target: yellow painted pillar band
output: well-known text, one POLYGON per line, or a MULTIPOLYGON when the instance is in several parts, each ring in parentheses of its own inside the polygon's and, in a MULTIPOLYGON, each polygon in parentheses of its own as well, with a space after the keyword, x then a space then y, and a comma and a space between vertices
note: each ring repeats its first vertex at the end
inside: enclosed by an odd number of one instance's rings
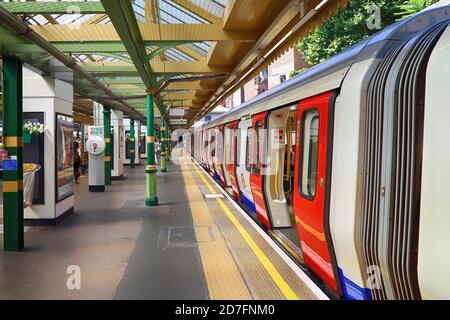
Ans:
POLYGON ((3 184, 3 192, 11 193, 14 192, 18 192, 23 190, 23 181, 21 180, 17 180, 19 181, 4 181, 3 184))
POLYGON ((22 137, 12 136, 8 136, 10 137, 5 137, 5 147, 23 147, 23 141, 22 137))

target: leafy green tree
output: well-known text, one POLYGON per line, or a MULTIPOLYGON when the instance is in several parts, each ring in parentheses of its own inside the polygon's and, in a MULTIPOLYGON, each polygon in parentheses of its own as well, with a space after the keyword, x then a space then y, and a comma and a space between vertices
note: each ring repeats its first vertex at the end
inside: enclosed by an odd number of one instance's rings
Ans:
POLYGON ((289 78, 291 78, 303 73, 307 70, 306 69, 303 69, 299 70, 295 70, 289 73, 289 78))
POLYGON ((297 47, 303 54, 307 62, 311 65, 317 64, 361 41, 371 35, 379 31, 379 29, 369 27, 368 22, 376 18, 376 8, 379 8, 380 18, 379 27, 383 28, 396 22, 400 16, 402 18, 417 12, 436 2, 435 0, 350 0, 348 6, 342 9, 334 16, 330 20, 326 21, 318 28, 300 42, 297 47))
POLYGON ((398 6, 399 12, 396 13, 396 16, 400 16, 398 20, 401 20, 413 15, 425 9, 431 5, 437 2, 439 0, 409 0, 398 6))

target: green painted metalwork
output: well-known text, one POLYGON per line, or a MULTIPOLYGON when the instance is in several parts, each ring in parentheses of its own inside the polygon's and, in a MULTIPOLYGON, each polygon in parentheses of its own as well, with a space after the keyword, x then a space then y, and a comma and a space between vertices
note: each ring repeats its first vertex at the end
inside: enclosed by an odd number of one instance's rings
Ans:
POLYGON ((113 24, 136 67, 147 88, 152 88, 156 87, 156 78, 152 71, 150 64, 145 62, 146 51, 145 46, 136 18, 134 10, 130 1, 119 1, 101 0, 102 3, 110 19, 113 24))
MULTIPOLYGON (((134 10, 131 1, 115 1, 101 0, 102 3, 126 49, 145 85, 149 89, 154 89, 158 87, 157 80, 157 75, 153 71, 150 64, 146 59, 146 46, 151 44, 144 42, 141 34, 134 10)), ((165 113, 160 109, 161 114, 165 113)))
POLYGON ((2 97, 3 101, 3 133, 6 149, 11 157, 15 157, 15 163, 10 166, 6 167, 4 161, 3 180, 3 218, 4 230, 3 234, 5 251, 21 251, 24 247, 23 202, 23 161, 22 140, 23 130, 22 113, 23 109, 22 78, 22 63, 16 59, 3 56, 3 93, 2 97))
POLYGON ((145 62, 149 62, 150 61, 157 56, 165 51, 175 47, 179 45, 185 44, 190 42, 180 41, 181 42, 174 41, 170 41, 172 42, 161 42, 160 46, 156 49, 150 53, 146 56, 145 62))
MULTIPOLYGON (((81 64, 80 66, 86 71, 93 73, 109 73, 113 72, 119 74, 126 73, 130 73, 137 74, 136 68, 133 65, 127 66, 107 65, 109 64, 101 65, 85 65, 81 64)), ((64 66, 46 66, 42 68, 48 72, 69 72, 72 70, 68 67, 64 66)))
POLYGON ((75 1, 53 2, 6 2, 0 3, 0 5, 6 9, 10 12, 16 14, 41 14, 45 13, 50 14, 96 14, 105 13, 105 10, 100 2, 85 2, 75 1))
POLYGON ((111 53, 105 52, 101 54, 98 54, 105 57, 109 57, 121 60, 122 61, 127 62, 131 64, 133 63, 131 59, 129 57, 122 55, 114 53, 111 53))
POLYGON ((45 55, 41 55, 41 56, 31 60, 31 64, 33 64, 31 65, 43 63, 53 58, 50 54, 43 54, 45 55))
POLYGON ((131 168, 135 168, 135 156, 136 158, 135 151, 135 128, 134 124, 135 124, 133 119, 130 119, 130 160, 130 166, 131 168))
MULTIPOLYGON (((132 60, 128 57, 120 54, 108 52, 92 52, 91 55, 97 55, 103 57, 108 57, 116 59, 132 64, 132 60)), ((32 60, 32 63, 41 63, 49 60, 53 58, 50 54, 46 54, 42 56, 32 60)), ((77 54, 82 55, 87 53, 84 52, 71 52, 71 54, 77 54)))
POLYGON ((166 136, 166 140, 165 138, 166 144, 165 148, 166 156, 166 161, 168 162, 170 161, 171 145, 170 131, 168 127, 166 131, 165 130, 166 136))
MULTIPOLYGON (((113 52, 118 53, 127 51, 125 47, 121 42, 117 41, 105 41, 101 42, 73 42, 53 43, 54 46, 59 50, 65 53, 95 54, 96 53, 113 52)), ((45 50, 32 44, 20 43, 14 44, 5 44, 3 47, 5 51, 20 53, 26 52, 33 53, 45 52, 45 50)))
POLYGON ((165 173, 163 172, 167 172, 166 157, 166 153, 165 149, 166 143, 166 131, 167 129, 166 124, 164 120, 162 120, 162 124, 160 130, 160 148, 161 152, 160 155, 160 161, 161 163, 160 172, 165 173))
POLYGON ((104 106, 103 114, 104 126, 105 149, 105 185, 111 185, 111 161, 113 161, 113 156, 111 153, 111 112, 109 107, 104 106))
POLYGON ((108 84, 112 85, 117 84, 128 84, 143 85, 143 82, 141 78, 136 77, 134 78, 123 79, 107 78, 100 78, 98 79, 104 83, 104 84, 108 84))
MULTIPOLYGON (((115 58, 129 63, 131 65, 97 65, 88 63, 83 67, 94 76, 98 78, 106 84, 134 84, 142 87, 142 91, 138 88, 111 88, 121 95, 134 94, 140 94, 146 92, 153 92, 160 84, 155 80, 160 79, 160 83, 182 73, 154 73, 148 61, 163 51, 192 41, 143 41, 133 8, 130 1, 103 1, 92 4, 107 9, 101 12, 107 14, 120 34, 121 41, 76 41, 52 42, 53 46, 66 54, 87 55, 96 55, 115 58), (148 46, 160 47, 148 55, 148 46), (130 77, 134 80, 128 81, 124 77, 130 77), (140 76, 140 80, 135 76, 140 76)), ((47 74, 70 71, 66 66, 48 66, 47 62, 52 58, 44 49, 19 36, 6 27, 0 24, 0 55, 13 55, 22 61, 27 63, 47 74)), ((15 12, 25 11, 30 12, 40 10, 44 13, 51 14, 59 9, 63 13, 76 1, 62 1, 58 2, 48 2, 2 3, 15 12)), ((78 75, 74 75, 74 91, 81 95, 96 97, 105 94, 98 89, 93 87, 90 82, 82 80, 78 75)), ((165 115, 164 110, 160 110, 160 96, 153 97, 157 102, 158 115, 165 115)), ((78 2, 74 5, 82 5, 81 10, 87 10, 91 3, 78 2)), ((133 107, 139 109, 146 104, 139 102, 138 104, 128 103, 133 107)))
POLYGON ((146 94, 145 89, 141 88, 111 88, 111 90, 117 93, 128 94, 146 94))
POLYGON ((147 135, 146 139, 147 147, 147 163, 146 170, 147 196, 145 202, 146 206, 157 206, 158 204, 156 181, 156 173, 157 171, 155 163, 155 138, 154 115, 154 102, 153 96, 149 94, 147 97, 147 135))

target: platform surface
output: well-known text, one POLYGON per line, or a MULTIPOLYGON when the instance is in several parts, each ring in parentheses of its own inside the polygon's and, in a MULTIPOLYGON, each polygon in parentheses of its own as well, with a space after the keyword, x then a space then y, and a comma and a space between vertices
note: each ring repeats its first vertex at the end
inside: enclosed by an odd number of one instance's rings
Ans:
POLYGON ((56 227, 31 227, 25 234, 26 249, 19 253, 0 252, 0 299, 187 299, 191 300, 216 299, 326 299, 325 295, 288 259, 275 244, 256 227, 233 203, 229 198, 221 196, 221 191, 207 175, 187 157, 182 165, 169 164, 167 173, 157 173, 158 193, 160 206, 151 208, 145 207, 145 180, 144 167, 125 168, 126 180, 116 181, 103 193, 89 193, 85 179, 80 185, 76 185, 75 214, 56 227), (69 266, 78 266, 81 272, 81 289, 69 290, 67 286, 69 266))

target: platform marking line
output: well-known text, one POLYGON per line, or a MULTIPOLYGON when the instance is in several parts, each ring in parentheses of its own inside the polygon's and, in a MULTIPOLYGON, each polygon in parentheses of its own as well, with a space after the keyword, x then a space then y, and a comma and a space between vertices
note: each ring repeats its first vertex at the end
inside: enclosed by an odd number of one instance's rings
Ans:
MULTIPOLYGON (((236 218, 227 206, 222 199, 216 199, 219 204, 233 224, 239 232, 249 246, 255 254, 261 263, 269 274, 272 279, 279 288, 285 297, 289 300, 299 300, 299 298, 275 267, 270 260, 264 253, 255 241, 251 237, 245 229, 236 218)), ((191 161, 192 165, 211 193, 217 193, 214 189, 204 176, 201 171, 197 168, 196 164, 191 161)))
POLYGON ((190 159, 207 175, 212 182, 229 201, 242 216, 266 241, 278 254, 291 269, 306 285, 320 300, 331 300, 313 281, 288 255, 279 247, 271 237, 262 230, 260 226, 256 224, 256 223, 235 201, 228 193, 221 189, 220 185, 211 177, 207 174, 205 170, 200 166, 196 160, 189 156, 190 159))
POLYGON ((210 211, 190 169, 185 165, 183 165, 183 177, 194 224, 195 237, 196 237, 203 270, 210 298, 214 300, 225 300, 229 299, 248 300, 252 298, 235 262, 210 211))

